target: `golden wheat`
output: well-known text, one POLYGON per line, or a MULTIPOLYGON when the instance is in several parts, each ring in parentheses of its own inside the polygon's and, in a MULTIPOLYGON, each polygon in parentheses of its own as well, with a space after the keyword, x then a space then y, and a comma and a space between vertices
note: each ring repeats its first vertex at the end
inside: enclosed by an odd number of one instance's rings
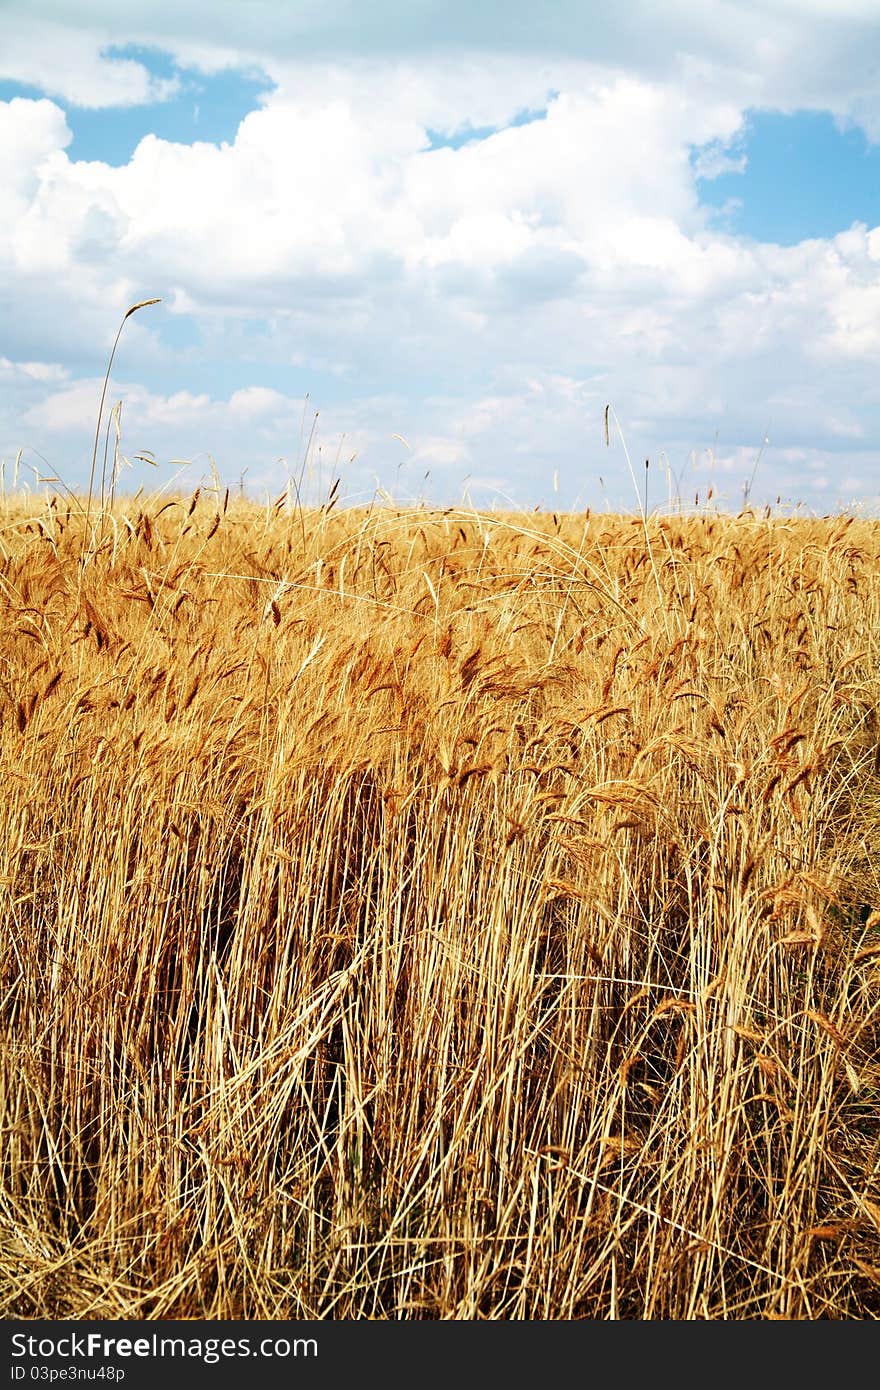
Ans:
POLYGON ((95 520, 59 499, 8 499, 0 519, 0 848, 3 1152, 0 1191, 0 1313, 15 1318, 864 1318, 880 1313, 879 953, 880 526, 852 518, 527 516, 448 510, 259 508, 200 489, 188 498, 116 503, 95 520))

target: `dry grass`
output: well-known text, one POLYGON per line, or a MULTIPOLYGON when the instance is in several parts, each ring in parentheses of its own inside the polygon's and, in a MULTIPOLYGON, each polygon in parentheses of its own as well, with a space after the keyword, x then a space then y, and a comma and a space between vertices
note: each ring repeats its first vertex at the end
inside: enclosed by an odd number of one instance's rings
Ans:
POLYGON ((0 1315, 10 1318, 604 1319, 875 1318, 880 1310, 880 912, 880 525, 842 518, 508 516, 420 510, 264 510, 208 496, 116 506, 87 537, 79 510, 58 499, 7 502, 0 516, 0 806, 2 1179, 0 1183, 0 1315))

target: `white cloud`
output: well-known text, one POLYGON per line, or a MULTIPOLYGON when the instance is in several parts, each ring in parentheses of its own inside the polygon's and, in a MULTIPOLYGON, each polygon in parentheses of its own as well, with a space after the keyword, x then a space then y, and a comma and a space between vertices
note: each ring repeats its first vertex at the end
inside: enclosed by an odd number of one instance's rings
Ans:
POLYGON ((143 63, 124 57, 109 55, 106 50, 119 41, 119 13, 107 16, 106 22, 83 29, 70 21, 69 8, 55 20, 39 18, 40 5, 10 3, 4 5, 3 43, 0 49, 0 78, 40 88, 48 94, 87 108, 125 107, 166 100, 179 88, 177 79, 157 79, 143 63))
MULTIPOLYGON (((569 498, 587 494, 621 460, 602 451, 602 413, 609 398, 626 422, 633 453, 674 456, 677 468, 719 434, 732 475, 771 415, 775 436, 823 452, 828 476, 871 481, 864 448, 880 424, 876 363, 880 340, 880 230, 857 226, 835 238, 783 248, 736 239, 715 229, 694 182, 736 166, 746 106, 769 99, 784 107, 818 95, 838 116, 872 123, 878 115, 862 50, 869 12, 854 3, 812 7, 809 33, 785 0, 759 7, 711 4, 696 11, 670 1, 660 6, 632 5, 629 25, 600 14, 592 50, 580 22, 565 53, 555 38, 530 54, 492 52, 478 28, 463 51, 418 53, 402 9, 373 7, 368 26, 394 15, 405 30, 395 55, 303 59, 295 41, 304 31, 286 15, 269 46, 267 8, 249 5, 246 29, 238 7, 214 6, 231 28, 225 46, 205 9, 199 34, 195 6, 156 5, 138 27, 116 24, 116 42, 154 42, 202 68, 258 63, 278 84, 227 145, 175 145, 148 134, 123 168, 72 161, 65 113, 52 101, 0 103, 0 165, 8 213, 0 224, 0 282, 9 307, 7 353, 18 364, 17 386, 0 362, 2 446, 47 435, 81 459, 93 430, 104 358, 127 305, 158 294, 164 306, 127 324, 116 369, 125 376, 123 429, 140 446, 173 456, 222 452, 232 472, 294 454, 310 372, 341 382, 322 418, 330 457, 345 435, 366 480, 371 468, 479 476, 527 500, 558 468, 569 498), (495 130, 455 148, 430 148, 429 132, 495 130), (197 346, 175 353, 173 327, 191 321, 202 331, 197 346), (199 360, 208 355, 225 374, 207 388, 199 360), (388 443, 396 428, 412 443, 411 455, 388 443), (291 396, 277 389, 281 367, 291 371, 291 396), (21 366, 53 363, 43 378, 21 366)), ((94 2, 67 24, 57 4, 20 8, 3 70, 75 100, 112 97, 125 76, 129 99, 145 102, 169 93, 101 54, 111 9, 94 2), (37 72, 33 19, 45 27, 46 49, 37 72)), ((768 450, 760 474, 787 478, 791 460, 768 450)), ((307 15, 312 33, 334 29, 320 6, 307 15)))
POLYGON ((713 180, 723 175, 734 173, 743 173, 747 166, 747 159, 744 153, 732 151, 725 142, 717 140, 705 145, 696 152, 693 162, 694 173, 697 178, 705 180, 713 180))
MULTIPOLYGON (((148 135, 124 168, 70 162, 61 149, 69 137, 60 111, 47 103, 14 102, 7 110, 11 142, 31 147, 29 200, 14 224, 0 233, 15 271, 61 271, 76 261, 112 260, 113 266, 160 278, 188 305, 235 304, 252 291, 267 287, 282 312, 287 286, 293 308, 311 284, 356 300, 360 283, 397 277, 401 267, 420 276, 444 265, 458 268, 472 280, 521 263, 536 266, 594 258, 662 267, 683 260, 684 240, 702 224, 687 160, 687 138, 694 127, 728 130, 733 118, 721 104, 713 116, 665 93, 624 80, 598 85, 583 73, 584 92, 552 100, 545 118, 457 149, 426 150, 423 128, 413 121, 405 142, 364 93, 364 105, 279 98, 244 119, 232 146, 175 145, 148 135)), ((394 72, 376 76, 376 88, 407 87, 410 77, 394 72)))
POLYGON ((8 102, 0 102, 0 172, 6 203, 3 224, 7 225, 22 210, 37 193, 45 177, 46 162, 56 157, 69 143, 72 137, 62 110, 52 102, 44 99, 35 101, 16 98, 8 102))
POLYGON ((0 377, 14 381, 24 379, 36 382, 46 383, 59 382, 65 380, 69 374, 66 368, 54 363, 36 362, 14 362, 5 357, 0 357, 0 377))
POLYGON ((42 397, 40 401, 24 412, 21 417, 23 425, 29 429, 36 428, 52 432, 83 431, 84 437, 89 428, 94 432, 101 387, 101 381, 79 380, 57 391, 42 397))
POLYGON ((287 408, 288 403, 282 393, 263 387, 255 386, 238 390, 229 399, 229 410, 235 416, 243 420, 254 419, 271 414, 277 415, 287 408))

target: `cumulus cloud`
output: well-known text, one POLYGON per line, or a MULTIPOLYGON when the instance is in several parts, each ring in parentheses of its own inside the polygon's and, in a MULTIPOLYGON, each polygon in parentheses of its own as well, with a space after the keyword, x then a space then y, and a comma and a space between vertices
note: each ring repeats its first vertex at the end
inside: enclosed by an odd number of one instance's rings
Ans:
POLYGON ((7 3, 4 7, 3 45, 0 49, 0 78, 39 88, 50 96, 63 98, 78 106, 94 109, 133 106, 166 100, 178 89, 177 79, 157 79, 143 63, 111 52, 119 26, 118 6, 95 24, 82 28, 72 22, 68 7, 7 3))
MULTIPOLYGON (((127 324, 122 350, 125 435, 168 457, 214 452, 267 477, 298 435, 310 373, 337 380, 322 416, 325 457, 357 452, 360 487, 375 473, 448 487, 466 474, 527 503, 558 472, 564 498, 584 501, 615 466, 629 488, 620 452, 603 450, 603 405, 613 400, 636 454, 665 455, 679 472, 736 478, 772 419, 774 438, 837 463, 803 468, 774 446, 764 450, 761 476, 818 490, 817 477, 872 487, 865 448, 880 421, 876 366, 880 337, 880 230, 857 225, 834 238, 781 248, 724 235, 699 201, 697 179, 738 167, 746 108, 770 99, 781 108, 814 101, 873 132, 878 114, 863 44, 872 11, 855 0, 811 4, 807 30, 801 5, 636 5, 603 9, 588 35, 581 6, 556 6, 530 51, 531 8, 509 3, 492 29, 471 5, 455 42, 420 51, 432 25, 452 29, 431 3, 420 6, 421 42, 409 6, 358 7, 359 54, 338 43, 341 7, 267 7, 218 4, 171 6, 160 1, 115 41, 159 44, 181 64, 261 67, 276 84, 226 144, 176 144, 147 133, 123 167, 72 161, 66 113, 52 100, 0 102, 0 163, 9 214, 0 223, 0 280, 13 307, 5 350, 18 365, 16 384, 0 362, 2 446, 44 434, 78 458, 75 438, 93 433, 102 359, 125 307, 144 297, 162 296, 162 310, 127 324), (195 324, 196 347, 175 349, 174 325, 195 324), (197 358, 210 358, 223 381, 207 382, 197 358), (24 363, 45 365, 24 390, 24 363), (406 451, 388 442, 397 430, 410 442, 406 451), (282 367, 296 385, 277 389, 282 367), (249 386, 231 379, 237 362, 249 386)), ((145 68, 106 49, 113 6, 92 1, 71 18, 60 5, 14 3, 17 34, 0 70, 69 101, 155 101, 169 94, 145 68), (47 42, 36 67, 38 28, 47 42)))
MULTIPOLYGON (((135 14, 121 12, 118 0, 83 0, 74 9, 63 0, 5 0, 0 77, 37 86, 47 93, 84 106, 107 107, 162 101, 177 90, 178 78, 156 78, 143 61, 124 52, 125 44, 169 53, 180 66, 210 73, 236 68, 262 71, 283 87, 294 82, 304 92, 315 75, 322 85, 334 71, 356 84, 359 73, 393 61, 413 69, 444 65, 467 81, 478 71, 516 71, 516 86, 523 95, 571 61, 655 83, 678 84, 706 96, 723 89, 736 105, 791 111, 807 108, 830 110, 842 122, 855 122, 880 141, 880 92, 876 80, 877 13, 873 0, 702 0, 628 0, 627 4, 594 4, 586 12, 581 0, 556 0, 552 7, 535 7, 531 0, 422 0, 378 0, 367 7, 358 0, 279 5, 275 0, 155 0, 135 14)), ((435 112, 432 126, 443 131, 503 122, 511 112, 497 109, 498 83, 487 81, 488 93, 480 100, 472 84, 468 105, 435 112)), ((527 96, 515 102, 518 109, 531 103, 527 96)), ((416 77, 411 98, 422 86, 416 77)))

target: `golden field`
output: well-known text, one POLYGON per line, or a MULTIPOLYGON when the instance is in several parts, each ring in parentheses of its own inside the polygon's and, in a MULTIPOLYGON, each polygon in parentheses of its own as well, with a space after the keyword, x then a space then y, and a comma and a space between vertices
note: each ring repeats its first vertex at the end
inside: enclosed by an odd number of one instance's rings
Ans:
POLYGON ((0 510, 0 1004, 0 1314, 6 1318, 603 1319, 877 1318, 880 1299, 880 523, 851 517, 524 515, 418 508, 263 508, 208 491, 190 498, 119 501, 86 526, 85 505, 57 497, 6 499, 0 510))

